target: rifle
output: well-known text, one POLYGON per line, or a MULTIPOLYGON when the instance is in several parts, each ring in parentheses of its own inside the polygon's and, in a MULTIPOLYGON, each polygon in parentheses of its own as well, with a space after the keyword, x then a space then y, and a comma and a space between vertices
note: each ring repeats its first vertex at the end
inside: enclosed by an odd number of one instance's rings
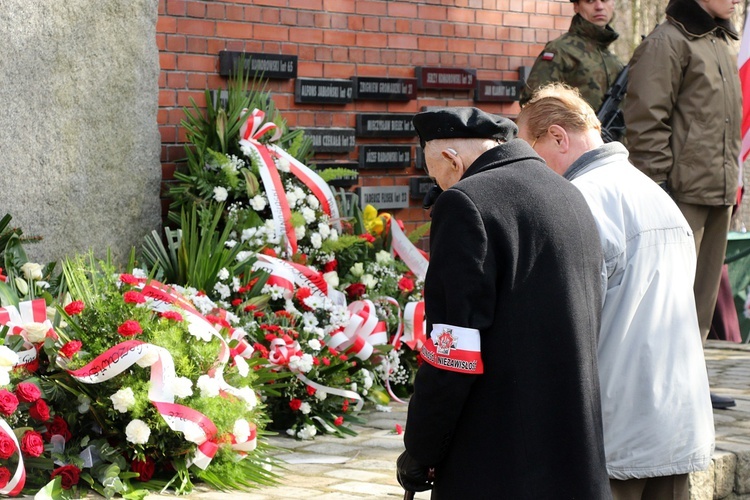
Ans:
POLYGON ((625 126, 623 114, 620 105, 626 93, 629 67, 626 65, 620 72, 612 85, 606 92, 602 105, 597 113, 597 117, 601 123, 601 134, 605 143, 619 141, 623 137, 625 130, 625 126))

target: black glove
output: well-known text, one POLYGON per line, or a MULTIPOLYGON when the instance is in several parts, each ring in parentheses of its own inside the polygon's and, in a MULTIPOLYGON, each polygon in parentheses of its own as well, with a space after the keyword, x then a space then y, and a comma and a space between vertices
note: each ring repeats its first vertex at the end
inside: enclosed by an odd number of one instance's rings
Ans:
POLYGON ((419 492, 428 490, 432 488, 434 479, 432 470, 428 467, 420 465, 409 455, 406 450, 397 458, 397 479, 400 485, 407 491, 419 492))

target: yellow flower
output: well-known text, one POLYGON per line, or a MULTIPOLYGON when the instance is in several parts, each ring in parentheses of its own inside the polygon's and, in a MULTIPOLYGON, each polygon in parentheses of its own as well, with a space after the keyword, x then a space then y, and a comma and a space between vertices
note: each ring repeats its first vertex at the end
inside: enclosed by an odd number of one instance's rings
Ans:
POLYGON ((367 205, 363 211, 364 224, 367 231, 372 234, 380 236, 385 228, 387 221, 389 221, 391 216, 387 213, 383 213, 378 216, 377 209, 371 205, 367 205))

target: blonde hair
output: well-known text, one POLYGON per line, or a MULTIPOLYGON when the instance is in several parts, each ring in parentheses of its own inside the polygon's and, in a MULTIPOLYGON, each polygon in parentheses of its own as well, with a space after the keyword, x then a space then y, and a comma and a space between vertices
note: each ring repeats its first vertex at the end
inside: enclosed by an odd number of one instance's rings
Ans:
POLYGON ((551 125, 557 125, 571 132, 580 132, 588 130, 595 130, 601 133, 601 125, 594 111, 588 103, 582 99, 578 90, 561 83, 552 83, 543 86, 536 90, 531 98, 521 110, 516 121, 519 127, 524 126, 535 139, 545 134, 551 125))

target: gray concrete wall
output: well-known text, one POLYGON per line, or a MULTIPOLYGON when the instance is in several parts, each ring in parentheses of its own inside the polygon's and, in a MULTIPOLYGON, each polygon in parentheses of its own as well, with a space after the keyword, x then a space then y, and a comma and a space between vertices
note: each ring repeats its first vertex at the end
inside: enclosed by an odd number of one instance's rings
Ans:
POLYGON ((22 228, 26 234, 44 237, 41 244, 26 246, 30 259, 43 263, 92 248, 101 257, 109 247, 119 259, 126 255, 134 244, 139 246, 145 233, 161 225, 159 190, 161 177, 160 144, 157 122, 159 61, 155 37, 158 0, 0 0, 0 215, 11 213, 14 225, 22 228))

